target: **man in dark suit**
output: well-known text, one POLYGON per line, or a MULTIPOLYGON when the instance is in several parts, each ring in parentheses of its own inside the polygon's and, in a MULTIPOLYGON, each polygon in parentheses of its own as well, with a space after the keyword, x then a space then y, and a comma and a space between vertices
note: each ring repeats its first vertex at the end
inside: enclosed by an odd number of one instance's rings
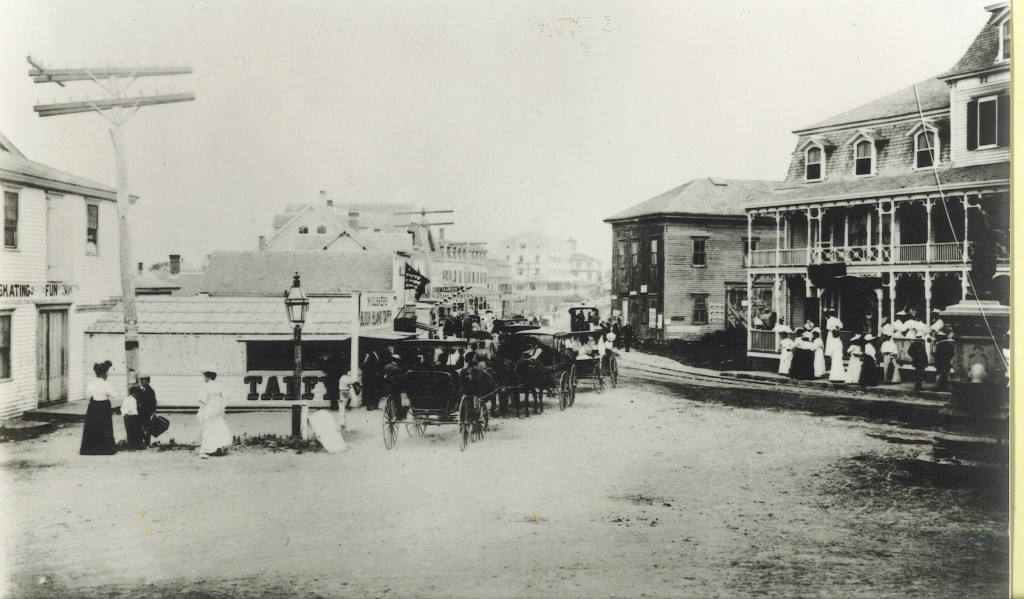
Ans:
POLYGON ((622 343, 624 347, 624 351, 628 353, 630 349, 633 339, 634 331, 633 327, 628 323, 622 328, 622 343))
POLYGON ((933 353, 936 371, 936 378, 935 391, 945 391, 948 386, 950 375, 951 363, 955 353, 955 333, 950 329, 947 334, 943 337, 945 331, 938 331, 940 339, 936 345, 933 353))
POLYGON ((924 374, 926 368, 928 364, 928 360, 926 348, 920 332, 914 332, 915 336, 908 349, 908 354, 915 372, 915 382, 914 391, 922 390, 924 374))
POLYGON ((157 401, 155 392, 150 385, 151 378, 148 376, 140 376, 141 393, 137 399, 139 420, 144 432, 143 441, 145 446, 149 445, 151 440, 151 436, 149 432, 149 424, 157 409, 157 401))

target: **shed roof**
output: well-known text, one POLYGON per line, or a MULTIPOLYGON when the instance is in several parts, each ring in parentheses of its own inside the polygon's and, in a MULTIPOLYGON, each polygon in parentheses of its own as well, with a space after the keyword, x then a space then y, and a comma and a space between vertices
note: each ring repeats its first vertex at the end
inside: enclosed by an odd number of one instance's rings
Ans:
POLYGON ((33 187, 102 199, 116 200, 116 190, 111 187, 86 179, 28 159, 7 140, 2 138, 5 143, 0 144, 0 179, 33 187))
MULTIPOLYGON (((988 8, 992 14, 966 52, 954 66, 948 71, 938 77, 945 79, 951 79, 956 77, 990 69, 997 65, 1001 31, 999 26, 1006 14, 1007 3, 1001 3, 988 8)), ((999 65, 1009 69, 1010 63, 1007 61, 999 65)))
POLYGON ((930 77, 923 81, 823 120, 796 130, 795 133, 810 130, 906 115, 915 115, 919 112, 914 90, 916 84, 917 94, 921 103, 921 110, 925 112, 936 109, 949 108, 949 88, 944 82, 934 77, 930 77))
MULTIPOLYGON (((286 316, 282 299, 278 297, 255 298, 172 297, 137 298, 136 305, 139 334, 226 335, 235 335, 259 338, 291 338, 293 333, 286 316)), ((303 332, 303 339, 347 338, 351 334, 352 298, 315 298, 310 299, 310 306, 303 332)), ((87 329, 87 334, 124 334, 124 325, 122 306, 118 304, 87 329)))
POLYGON ((295 271, 300 274, 302 287, 308 295, 347 295, 354 289, 362 291, 391 291, 394 285, 393 276, 394 252, 335 252, 315 251, 218 251, 211 254, 207 274, 206 290, 211 296, 248 295, 280 297, 291 282, 295 271))
POLYGON ((768 198, 773 190, 782 183, 775 181, 719 179, 711 177, 696 179, 605 219, 604 223, 652 215, 712 215, 743 216, 745 205, 759 202, 768 198))

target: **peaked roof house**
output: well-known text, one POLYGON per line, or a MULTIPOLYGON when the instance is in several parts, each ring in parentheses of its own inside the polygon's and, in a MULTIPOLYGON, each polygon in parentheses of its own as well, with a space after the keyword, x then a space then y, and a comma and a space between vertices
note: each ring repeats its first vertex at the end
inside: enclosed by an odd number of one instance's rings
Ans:
MULTIPOLYGON (((1006 3, 989 6, 990 17, 965 55, 949 71, 795 131, 798 137, 784 184, 764 199, 747 206, 749 227, 775 226, 774 234, 753 253, 747 278, 748 290, 768 284, 767 306, 750 305, 751 315, 759 306, 797 325, 808 319, 819 324, 827 307, 836 309, 844 326, 843 339, 859 333, 879 334, 883 323, 910 312, 930 325, 932 309, 942 309, 972 295, 989 295, 1008 301, 1010 176, 1009 151, 1009 7, 1006 3)), ((754 358, 777 358, 778 335, 753 329, 748 339, 748 355, 754 358)), ((904 350, 910 341, 897 340, 904 350)))
POLYGON ((747 204, 765 201, 780 183, 772 181, 739 180, 708 177, 693 180, 604 219, 612 225, 612 314, 629 323, 640 338, 661 339, 695 339, 712 332, 745 326, 747 290, 744 280, 744 267, 751 248, 756 249, 762 238, 774 231, 765 226, 749 231, 743 209, 747 204))

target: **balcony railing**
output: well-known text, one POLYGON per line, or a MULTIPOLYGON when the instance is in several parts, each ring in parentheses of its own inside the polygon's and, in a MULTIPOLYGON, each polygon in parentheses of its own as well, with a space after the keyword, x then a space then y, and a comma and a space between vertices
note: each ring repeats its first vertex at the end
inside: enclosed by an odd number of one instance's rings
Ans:
POLYGON ((931 245, 931 262, 962 262, 963 243, 947 242, 949 243, 936 243, 931 245))
MULTIPOLYGON (((866 246, 810 247, 810 264, 836 263, 857 264, 882 264, 891 262, 901 264, 945 263, 962 261, 963 243, 931 243, 929 260, 927 244, 880 245, 866 246)), ((771 250, 755 250, 745 260, 745 264, 754 267, 779 266, 807 266, 807 248, 771 250)), ((968 248, 969 257, 973 248, 969 243, 968 248)))
POLYGON ((765 330, 750 329, 748 332, 750 337, 750 350, 762 352, 775 353, 779 353, 779 336, 775 331, 765 330))
POLYGON ((899 263, 922 263, 926 261, 927 251, 927 244, 907 244, 896 246, 896 261, 899 263))

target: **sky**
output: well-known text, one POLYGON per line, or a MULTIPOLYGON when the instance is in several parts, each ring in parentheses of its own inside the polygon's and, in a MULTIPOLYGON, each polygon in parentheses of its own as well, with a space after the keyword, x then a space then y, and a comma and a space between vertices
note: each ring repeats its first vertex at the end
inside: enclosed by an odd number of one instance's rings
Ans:
POLYGON ((31 159, 112 186, 117 181, 114 155, 106 120, 89 113, 40 119, 31 109, 37 104, 103 96, 94 83, 34 84, 28 74, 27 54, 48 67, 189 65, 193 75, 139 79, 131 89, 145 94, 193 91, 196 101, 142 108, 125 127, 129 188, 140 200, 130 209, 134 260, 152 263, 178 253, 193 265, 214 249, 256 249, 259 235, 271 233, 271 218, 290 203, 316 203, 321 189, 337 202, 408 202, 429 209, 455 209, 446 238, 487 243, 535 226, 579 240, 578 249, 608 263, 611 250, 609 216, 698 177, 782 180, 797 138, 790 132, 947 70, 958 60, 986 21, 991 0, 734 1, 413 1, 108 1, 0 0, 0 131, 31 159))

